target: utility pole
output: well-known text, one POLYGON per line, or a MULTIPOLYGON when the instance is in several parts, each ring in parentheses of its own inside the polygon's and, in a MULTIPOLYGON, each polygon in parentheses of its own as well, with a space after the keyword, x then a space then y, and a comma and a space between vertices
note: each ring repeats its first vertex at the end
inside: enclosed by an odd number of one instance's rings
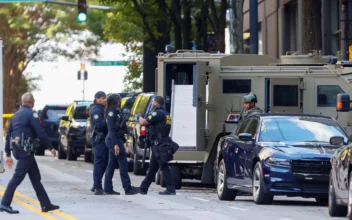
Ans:
MULTIPOLYGON (((0 123, 1 127, 0 132, 0 173, 4 173, 5 172, 4 165, 5 161, 4 160, 4 152, 3 133, 3 93, 3 89, 0 89, 0 117, 0 123)), ((0 85, 3 85, 3 41, 1 37, 0 38, 0 85)))
POLYGON ((77 78, 78 80, 82 80, 83 90, 82 88, 83 99, 82 99, 84 102, 85 98, 85 80, 89 79, 88 78, 88 73, 85 69, 85 64, 81 63, 81 68, 77 73, 77 78))

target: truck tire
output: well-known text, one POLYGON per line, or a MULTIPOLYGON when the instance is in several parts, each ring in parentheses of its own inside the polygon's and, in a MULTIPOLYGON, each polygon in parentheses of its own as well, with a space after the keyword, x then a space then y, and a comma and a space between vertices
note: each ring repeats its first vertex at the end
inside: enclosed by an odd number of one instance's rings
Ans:
POLYGON ((93 162, 91 161, 92 157, 92 152, 90 151, 91 152, 87 151, 87 146, 85 146, 85 150, 84 157, 85 162, 93 162))
POLYGON ((63 150, 62 147, 61 142, 59 142, 58 147, 58 159, 61 159, 62 160, 67 158, 67 156, 63 150))
POLYGON ((175 185, 175 189, 181 189, 182 183, 182 179, 181 170, 179 166, 171 166, 171 174, 174 180, 175 185))
POLYGON ((143 169, 142 167, 142 162, 137 161, 141 158, 137 155, 137 154, 136 150, 133 158, 133 171, 135 175, 146 175, 146 165, 145 163, 143 169))
POLYGON ((67 160, 72 161, 76 161, 77 159, 77 155, 75 154, 70 146, 68 146, 67 155, 67 160))

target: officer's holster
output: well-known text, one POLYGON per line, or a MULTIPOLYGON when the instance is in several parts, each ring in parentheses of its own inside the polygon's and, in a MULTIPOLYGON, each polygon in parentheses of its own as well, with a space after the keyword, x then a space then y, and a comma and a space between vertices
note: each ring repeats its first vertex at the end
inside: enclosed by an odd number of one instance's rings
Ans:
POLYGON ((39 144, 39 139, 34 141, 28 138, 29 139, 22 139, 18 137, 17 137, 10 139, 10 148, 15 158, 19 158, 29 156, 36 151, 36 148, 39 144))

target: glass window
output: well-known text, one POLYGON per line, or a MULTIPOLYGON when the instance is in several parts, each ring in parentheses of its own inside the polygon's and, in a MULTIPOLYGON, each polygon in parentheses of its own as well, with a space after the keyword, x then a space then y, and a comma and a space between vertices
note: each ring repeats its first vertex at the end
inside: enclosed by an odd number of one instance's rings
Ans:
POLYGON ((324 142, 329 143, 332 136, 340 136, 344 137, 346 142, 348 138, 341 127, 339 126, 337 122, 331 119, 308 117, 296 118, 268 118, 263 120, 260 131, 259 141, 264 142, 324 142))
POLYGON ((87 106, 76 106, 74 113, 74 114, 73 118, 76 119, 87 119, 88 117, 88 115, 86 113, 87 106))
POLYGON ((51 121, 58 121, 60 120, 62 116, 64 116, 66 112, 66 108, 52 108, 48 109, 44 115, 44 119, 47 119, 51 121))
POLYGON ((273 103, 274 106, 298 106, 298 86, 294 85, 274 85, 273 88, 273 93, 274 98, 273 103))
POLYGON ((142 96, 137 106, 136 107, 134 114, 136 115, 137 114, 144 114, 146 110, 146 108, 151 97, 152 96, 142 96))
POLYGON ((318 93, 317 104, 318 107, 334 107, 336 106, 336 102, 337 94, 340 93, 344 93, 344 91, 337 85, 321 85, 317 86, 317 88, 318 93))
POLYGON ((253 119, 249 125, 247 130, 246 133, 252 134, 253 138, 255 135, 257 130, 258 124, 258 120, 254 119, 253 119))
POLYGON ((246 93, 244 94, 252 92, 251 91, 251 80, 232 80, 224 79, 223 82, 223 93, 246 93))
POLYGON ((250 119, 246 119, 248 120, 243 120, 241 124, 240 125, 239 129, 238 129, 236 134, 239 135, 237 134, 244 133, 247 126, 250 121, 250 119))

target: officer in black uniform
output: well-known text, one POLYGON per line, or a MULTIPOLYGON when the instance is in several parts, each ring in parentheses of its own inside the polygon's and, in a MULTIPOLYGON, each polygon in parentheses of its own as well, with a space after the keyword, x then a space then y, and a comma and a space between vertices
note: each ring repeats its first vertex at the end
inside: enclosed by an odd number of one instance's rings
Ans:
MULTIPOLYGON (((140 125, 144 126, 148 126, 148 139, 151 146, 160 144, 162 138, 168 138, 171 128, 171 123, 167 119, 167 113, 163 107, 164 101, 163 97, 159 96, 155 96, 152 103, 152 108, 149 114, 147 120, 139 116, 139 121, 140 125)), ((154 152, 152 152, 149 171, 147 175, 141 184, 140 187, 141 194, 147 194, 149 187, 151 184, 159 168, 162 172, 166 182, 166 190, 158 193, 161 195, 176 195, 175 186, 168 164, 159 159, 157 159, 154 152)))
POLYGON ((139 189, 131 185, 131 181, 128 172, 128 164, 126 152, 124 144, 127 140, 124 138, 126 126, 126 120, 124 119, 120 109, 121 105, 121 97, 117 94, 110 94, 107 99, 107 107, 105 115, 107 122, 108 134, 105 140, 107 146, 109 150, 109 158, 108 167, 105 176, 105 191, 113 191, 112 179, 114 174, 115 167, 119 164, 121 182, 125 192, 125 195, 134 195, 139 193, 139 189))
POLYGON ((34 155, 35 151, 35 139, 38 138, 42 139, 55 158, 56 153, 39 121, 37 113, 32 110, 35 101, 33 95, 30 93, 25 93, 22 97, 22 106, 13 116, 10 121, 10 124, 7 132, 5 149, 6 155, 6 163, 11 170, 13 163, 11 156, 11 150, 17 161, 17 165, 14 174, 7 187, 1 202, 0 209, 1 212, 7 212, 11 214, 18 214, 20 211, 14 210, 10 206, 16 189, 21 183, 28 172, 30 180, 42 207, 42 213, 59 209, 60 207, 52 204, 41 182, 41 175, 34 155))
POLYGON ((112 185, 112 179, 107 179, 105 182, 104 193, 102 186, 102 178, 106 170, 108 162, 109 155, 109 151, 105 143, 105 139, 107 135, 108 131, 106 121, 104 118, 104 110, 106 103, 106 94, 102 91, 100 91, 95 94, 94 105, 91 107, 90 112, 91 125, 93 128, 93 134, 91 138, 91 141, 94 147, 94 164, 93 175, 94 185, 92 189, 95 195, 109 194, 112 195, 119 195, 121 194, 112 190, 110 191, 106 191, 108 186, 112 185), (106 181, 111 181, 111 183, 107 183, 106 181))

